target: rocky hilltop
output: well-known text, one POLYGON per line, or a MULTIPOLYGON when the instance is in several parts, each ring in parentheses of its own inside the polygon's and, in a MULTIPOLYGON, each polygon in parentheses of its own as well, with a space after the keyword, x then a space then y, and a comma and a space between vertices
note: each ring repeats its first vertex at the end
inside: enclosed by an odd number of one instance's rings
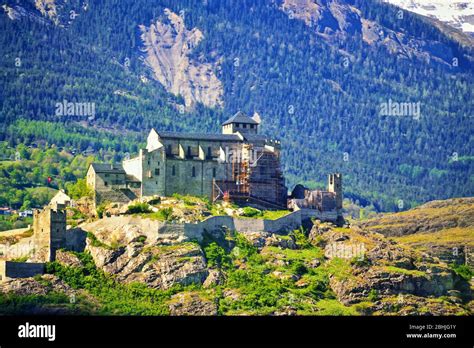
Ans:
POLYGON ((382 234, 404 244, 409 245, 432 256, 438 257, 447 262, 467 263, 474 266, 474 258, 472 254, 474 250, 474 198, 460 198, 438 201, 433 201, 404 212, 393 214, 385 214, 374 219, 358 222, 359 226, 364 229, 382 234))
MULTIPOLYGON (((240 233, 223 228, 207 233, 199 241, 175 232, 170 228, 164 233, 156 234, 158 222, 142 214, 107 218, 81 224, 77 227, 87 232, 86 246, 83 252, 59 251, 55 262, 48 264, 46 275, 33 278, 9 280, 1 285, 3 312, 34 312, 155 315, 159 314, 172 315, 471 315, 473 310, 472 291, 469 281, 473 270, 462 264, 449 264, 404 240, 385 236, 381 233, 390 230, 390 219, 399 219, 395 227, 400 225, 403 216, 385 216, 373 221, 341 226, 315 221, 305 228, 284 233, 252 232, 240 233), (32 296, 27 301, 23 298, 27 294, 32 296)), ((409 217, 426 213, 431 209, 445 209, 443 214, 438 210, 436 219, 450 221, 450 217, 456 215, 458 224, 472 229, 472 215, 466 206, 472 204, 472 198, 431 203, 404 213, 409 217)), ((443 228, 441 224, 431 220, 432 229, 443 228)), ((428 224, 427 220, 420 219, 420 224, 428 224)), ((416 221, 407 219, 407 226, 416 221)), ((472 244, 472 234, 468 238, 472 244)))

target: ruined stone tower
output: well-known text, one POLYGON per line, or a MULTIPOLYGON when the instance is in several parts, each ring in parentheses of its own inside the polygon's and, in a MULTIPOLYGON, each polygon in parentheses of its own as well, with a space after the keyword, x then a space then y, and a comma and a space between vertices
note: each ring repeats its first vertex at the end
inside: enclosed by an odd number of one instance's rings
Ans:
POLYGON ((329 174, 328 179, 328 191, 330 192, 334 192, 336 195, 336 209, 341 211, 342 207, 343 198, 342 189, 342 174, 338 173, 333 173, 335 174, 329 174))
POLYGON ((52 206, 47 206, 42 210, 35 210, 34 215, 33 229, 34 229, 35 253, 34 260, 40 262, 47 262, 55 260, 56 252, 58 249, 64 246, 66 237, 66 212, 63 206, 59 204, 52 206))

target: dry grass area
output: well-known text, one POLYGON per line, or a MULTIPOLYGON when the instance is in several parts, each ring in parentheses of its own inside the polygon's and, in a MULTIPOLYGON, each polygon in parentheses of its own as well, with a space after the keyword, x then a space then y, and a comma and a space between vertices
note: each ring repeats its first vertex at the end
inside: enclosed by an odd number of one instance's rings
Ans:
POLYGON ((0 232, 0 244, 8 244, 12 245, 17 243, 22 239, 31 237, 33 234, 33 230, 28 228, 21 228, 23 229, 9 230, 11 231, 0 232))
MULTIPOLYGON (((457 198, 443 201, 436 201, 430 202, 413 209, 399 213, 385 214, 373 219, 358 222, 357 224, 364 228, 374 232, 378 232, 388 236, 400 237, 405 235, 442 232, 445 231, 454 232, 456 236, 466 235, 471 232, 474 225, 474 198, 457 198), (466 230, 465 232, 460 231, 455 229, 466 230)), ((446 234, 440 234, 439 238, 444 238, 446 234)))
POLYGON ((419 233, 393 238, 396 241, 400 243, 410 245, 416 247, 422 247, 428 245, 443 245, 447 246, 452 245, 454 246, 462 244, 470 247, 474 247, 474 226, 469 226, 471 227, 461 228, 457 227, 430 233, 419 233))

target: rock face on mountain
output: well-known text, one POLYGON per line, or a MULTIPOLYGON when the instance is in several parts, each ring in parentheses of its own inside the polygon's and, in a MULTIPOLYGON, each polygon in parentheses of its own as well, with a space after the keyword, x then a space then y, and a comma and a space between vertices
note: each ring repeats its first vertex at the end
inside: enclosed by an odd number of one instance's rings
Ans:
POLYGON ((203 39, 203 33, 197 28, 189 30, 185 27, 184 19, 166 8, 164 19, 159 19, 148 27, 144 25, 140 25, 141 37, 143 42, 146 64, 153 70, 154 76, 171 94, 184 97, 185 106, 189 109, 197 103, 201 103, 208 107, 219 107, 223 105, 222 97, 223 91, 222 84, 214 72, 218 69, 217 64, 206 63, 203 57, 197 60, 190 57, 193 50, 203 39))
POLYGON ((195 316, 206 315, 217 315, 217 311, 218 307, 216 302, 209 298, 207 298, 196 292, 186 292, 182 293, 179 293, 173 296, 169 304, 170 311, 171 315, 191 315, 195 316))
POLYGON ((467 264, 474 265, 474 198, 459 198, 446 200, 430 202, 405 212, 390 214, 385 214, 373 219, 358 222, 359 226, 366 230, 379 233, 389 237, 394 237, 399 243, 409 245, 449 263, 467 264))
POLYGON ((432 59, 438 63, 451 64, 454 56, 449 48, 440 42, 419 39, 406 33, 394 31, 362 16, 361 11, 354 6, 351 2, 344 0, 284 0, 280 8, 291 18, 302 20, 320 36, 329 42, 335 42, 359 35, 368 45, 379 45, 384 47, 391 53, 404 58, 416 58, 428 62, 432 59))
POLYGON ((405 212, 390 214, 385 214, 375 219, 365 220, 358 223, 359 226, 382 234, 386 236, 401 236, 416 233, 422 233, 435 232, 456 227, 465 228, 474 226, 474 198, 460 198, 438 201, 433 201, 420 206, 405 212))
POLYGON ((117 280, 124 283, 141 282, 152 288, 167 289, 178 284, 182 285, 203 284, 209 274, 202 251, 198 245, 193 243, 182 243, 170 246, 149 246, 145 248, 143 243, 137 242, 128 244, 126 247, 122 247, 115 250, 94 245, 89 239, 86 249, 91 254, 97 267, 102 269, 109 274, 115 275, 117 280))
MULTIPOLYGON (((371 312, 375 313, 388 302, 407 295, 411 298, 419 297, 421 301, 431 308, 432 304, 429 299, 444 296, 451 296, 450 310, 455 310, 456 304, 461 299, 454 295, 456 287, 463 280, 451 270, 447 265, 428 255, 406 247, 386 238, 379 234, 363 230, 357 227, 351 228, 332 228, 325 225, 315 224, 309 235, 310 241, 318 246, 323 247, 327 258, 337 260, 339 266, 338 271, 331 274, 329 278, 329 284, 340 302, 349 305, 363 302, 370 298, 375 304, 371 306, 371 312)), ((404 314, 420 314, 418 308, 412 308, 411 312, 404 314)), ((435 308, 433 314, 445 313, 435 308)), ((405 307, 405 303, 400 300, 399 307, 405 307)), ((466 291, 470 293, 466 282, 466 291)), ((458 313, 463 311, 458 307, 458 313)))
POLYGON ((21 295, 44 295, 52 291, 64 293, 71 295, 75 293, 73 289, 55 276, 53 275, 44 275, 41 280, 37 280, 32 278, 25 278, 11 279, 4 282, 0 283, 0 293, 7 293, 21 295))
POLYGON ((88 1, 78 0, 35 0, 34 3, 37 10, 45 17, 52 21, 56 25, 63 27, 68 25, 72 23, 77 16, 80 16, 81 12, 88 10, 88 1))

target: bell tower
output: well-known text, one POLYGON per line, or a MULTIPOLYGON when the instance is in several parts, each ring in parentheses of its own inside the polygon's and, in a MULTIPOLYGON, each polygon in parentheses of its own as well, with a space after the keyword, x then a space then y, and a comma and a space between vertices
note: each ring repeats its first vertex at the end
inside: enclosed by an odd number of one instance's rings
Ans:
POLYGON ((258 134, 258 128, 259 122, 252 118, 244 114, 243 112, 239 111, 237 113, 222 124, 222 134, 233 134, 238 132, 242 134, 258 134))
POLYGON ((338 173, 332 173, 334 174, 329 174, 328 179, 328 191, 330 192, 334 192, 336 195, 336 209, 341 211, 342 207, 343 198, 342 187, 342 174, 338 173))

